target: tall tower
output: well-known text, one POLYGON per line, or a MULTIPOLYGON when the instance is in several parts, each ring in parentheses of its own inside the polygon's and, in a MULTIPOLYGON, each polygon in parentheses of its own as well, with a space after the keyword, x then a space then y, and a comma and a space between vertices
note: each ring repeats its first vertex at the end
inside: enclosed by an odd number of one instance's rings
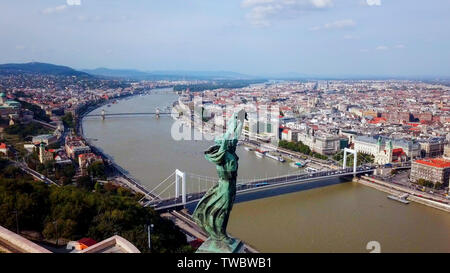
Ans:
POLYGON ((388 140, 390 141, 387 143, 386 151, 387 150, 388 159, 388 163, 391 163, 393 159, 393 147, 392 140, 388 140))
POLYGON ((377 147, 378 151, 376 152, 380 153, 382 150, 382 139, 383 138, 379 137, 377 143, 377 147))
POLYGON ((44 161, 45 147, 45 143, 43 142, 42 141, 39 147, 39 159, 42 164, 43 164, 45 160, 44 161))
POLYGON ((3 105, 5 103, 5 99, 6 97, 5 93, 1 92, 0 95, 0 105, 3 105))

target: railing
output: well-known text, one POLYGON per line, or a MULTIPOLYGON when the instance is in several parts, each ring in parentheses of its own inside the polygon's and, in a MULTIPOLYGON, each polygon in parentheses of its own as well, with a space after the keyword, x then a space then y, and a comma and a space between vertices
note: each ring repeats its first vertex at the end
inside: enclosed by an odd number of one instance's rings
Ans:
MULTIPOLYGON (((352 168, 348 168, 339 170, 331 170, 312 173, 292 174, 268 178, 263 178, 251 180, 246 180, 245 182, 237 183, 237 193, 241 193, 267 189, 292 184, 296 184, 300 182, 309 182, 326 178, 346 176, 354 174, 360 174, 372 172, 375 168, 371 167, 359 167, 355 173, 352 168)), ((171 197, 147 202, 144 206, 149 206, 153 207, 157 210, 180 206, 180 205, 184 205, 198 201, 205 194, 207 189, 197 192, 189 193, 186 195, 184 203, 181 196, 176 196, 172 199, 171 197)), ((217 178, 213 178, 194 174, 188 174, 198 178, 202 177, 202 181, 208 180, 216 184, 217 178)))
POLYGON ((157 115, 155 114, 162 115, 170 115, 173 113, 165 112, 145 112, 141 113, 114 113, 96 114, 89 114, 84 116, 87 117, 94 117, 111 116, 118 116, 135 115, 157 115))

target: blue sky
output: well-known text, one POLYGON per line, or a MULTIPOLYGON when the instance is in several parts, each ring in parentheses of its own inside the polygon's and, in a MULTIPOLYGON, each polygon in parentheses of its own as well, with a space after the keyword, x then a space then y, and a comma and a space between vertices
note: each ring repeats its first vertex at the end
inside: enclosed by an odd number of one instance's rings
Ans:
POLYGON ((449 76, 450 66, 450 1, 444 0, 204 0, 0 0, 0 63, 36 61, 55 63, 80 68, 108 67, 113 68, 130 68, 144 70, 225 70, 253 74, 270 74, 292 72, 310 75, 378 75, 405 76, 428 75, 449 76))

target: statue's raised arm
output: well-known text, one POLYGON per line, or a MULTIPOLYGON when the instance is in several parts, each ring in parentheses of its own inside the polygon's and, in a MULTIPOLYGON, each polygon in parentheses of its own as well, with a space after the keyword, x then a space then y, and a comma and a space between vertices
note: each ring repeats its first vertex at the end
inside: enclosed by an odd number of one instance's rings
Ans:
POLYGON ((223 137, 223 139, 228 139, 226 140, 235 139, 239 139, 240 135, 241 135, 244 121, 245 117, 245 112, 243 109, 238 112, 235 112, 232 116, 227 125, 227 130, 223 137))

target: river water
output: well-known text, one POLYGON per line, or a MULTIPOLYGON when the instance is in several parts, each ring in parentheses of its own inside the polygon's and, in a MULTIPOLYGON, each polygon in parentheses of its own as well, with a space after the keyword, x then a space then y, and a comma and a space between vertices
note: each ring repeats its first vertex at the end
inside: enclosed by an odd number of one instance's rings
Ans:
MULTIPOLYGON (((230 217, 229 232, 263 252, 368 252, 365 247, 370 240, 380 242, 382 252, 450 252, 450 214, 415 203, 405 205, 387 199, 386 194, 364 186, 350 182, 336 181, 323 182, 330 185, 304 190, 250 201, 248 196, 239 196, 230 217)), ((216 177, 215 166, 204 159, 202 152, 211 145, 212 141, 196 141, 192 140, 176 141, 171 137, 171 130, 174 120, 166 115, 158 119, 150 116, 123 116, 107 117, 104 121, 97 117, 86 117, 83 121, 83 130, 90 143, 101 149, 132 175, 150 188, 154 187, 178 169, 188 173, 192 173, 209 177, 216 177)), ((141 112, 154 112, 156 107, 164 109, 177 99, 177 95, 164 88, 152 95, 136 96, 121 100, 117 103, 94 110, 93 114, 99 114, 103 108, 108 113, 141 112)), ((238 147, 237 153, 239 157, 239 179, 248 179, 274 176, 288 173, 299 172, 285 163, 280 163, 268 158, 259 159, 253 153, 238 147)), ((196 180, 192 177, 188 182, 188 192, 194 192, 209 186, 202 179, 196 180)), ((252 194, 260 198, 271 194, 252 194)), ((164 194, 173 194, 171 189, 164 194)), ((272 190, 274 194, 283 190, 272 190)))

